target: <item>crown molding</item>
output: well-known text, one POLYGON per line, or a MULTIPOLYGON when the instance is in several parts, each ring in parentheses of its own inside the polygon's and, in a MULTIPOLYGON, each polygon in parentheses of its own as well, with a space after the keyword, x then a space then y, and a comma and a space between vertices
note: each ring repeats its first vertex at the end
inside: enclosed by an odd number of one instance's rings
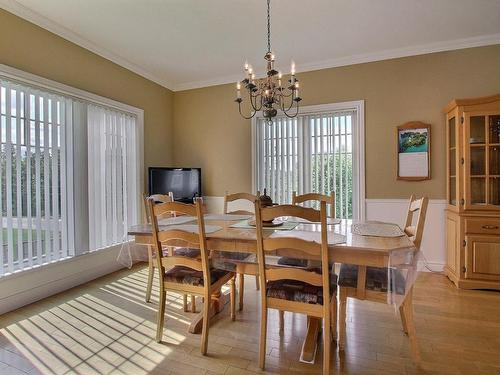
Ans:
MULTIPOLYGON (((231 83, 241 80, 241 75, 230 75, 216 77, 212 79, 188 82, 175 84, 159 77, 143 68, 112 52, 86 39, 78 34, 26 7, 15 0, 0 0, 0 7, 63 38, 115 63, 147 79, 173 91, 182 91, 231 83)), ((476 47, 500 44, 500 33, 453 40, 387 50, 355 55, 309 63, 303 64, 298 67, 298 73, 351 65, 385 60, 419 55, 440 52, 476 47)))
POLYGON ((168 89, 172 90, 173 84, 151 73, 139 66, 116 54, 92 42, 63 26, 28 8, 14 0, 0 0, 0 7, 9 12, 69 41, 94 53, 110 61, 168 89))
MULTIPOLYGON (((407 47, 354 55, 338 58, 303 64, 297 67, 297 72, 299 73, 337 67, 359 64, 426 54, 440 52, 491 45, 500 44, 500 33, 475 37, 439 42, 407 47)), ((241 79, 241 76, 229 75, 231 76, 220 77, 209 80, 199 81, 177 84, 172 87, 173 91, 181 91, 211 86, 232 83, 241 79)))

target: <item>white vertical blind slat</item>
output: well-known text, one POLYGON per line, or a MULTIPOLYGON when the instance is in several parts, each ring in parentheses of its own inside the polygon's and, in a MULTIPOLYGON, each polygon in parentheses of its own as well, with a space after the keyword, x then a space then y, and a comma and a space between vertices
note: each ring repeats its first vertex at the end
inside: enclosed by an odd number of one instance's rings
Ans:
POLYGON ((59 98, 59 152, 60 174, 60 196, 61 194, 60 203, 61 207, 60 216, 60 224, 61 232, 60 236, 61 240, 61 258, 66 258, 68 255, 68 242, 67 238, 68 230, 67 221, 68 223, 67 210, 67 187, 66 183, 67 179, 66 172, 66 122, 67 119, 66 114, 66 105, 64 98, 59 98))
POLYGON ((40 150, 41 142, 41 111, 40 104, 41 98, 38 93, 35 97, 35 207, 36 217, 35 221, 36 229, 36 242, 37 264, 41 266, 43 257, 42 226, 42 199, 41 176, 41 148, 40 150))
POLYGON ((50 262, 52 259, 52 247, 50 233, 50 167, 49 160, 50 162, 49 147, 50 142, 49 129, 49 105, 48 96, 44 96, 43 99, 43 162, 44 200, 44 214, 43 229, 45 241, 45 251, 46 261, 50 262))
POLYGON ((22 264, 24 258, 23 243, 23 233, 22 210, 22 173, 21 169, 22 155, 22 132, 23 121, 21 115, 21 92, 19 87, 15 87, 16 95, 16 114, 15 118, 16 128, 16 135, 15 139, 16 143, 15 153, 16 169, 16 218, 17 240, 17 257, 14 257, 14 261, 17 261, 18 267, 22 264))
POLYGON ((14 272, 14 260, 13 237, 13 222, 12 211, 13 207, 12 198, 12 94, 10 85, 6 85, 6 200, 7 226, 8 268, 8 272, 14 272))
POLYGON ((50 153, 52 156, 51 170, 52 184, 52 190, 50 193, 52 201, 51 223, 52 231, 52 247, 54 260, 60 259, 60 240, 59 217, 59 181, 58 160, 59 162, 58 153, 58 111, 57 106, 58 98, 52 95, 51 100, 51 112, 50 122, 51 134, 50 153))
POLYGON ((32 197, 31 158, 31 141, 32 137, 31 126, 32 113, 34 109, 31 104, 31 99, 33 95, 31 91, 26 91, 24 103, 25 111, 26 149, 26 176, 25 174, 26 182, 26 205, 27 237, 28 263, 29 267, 33 267, 33 241, 32 202, 31 197, 32 197))

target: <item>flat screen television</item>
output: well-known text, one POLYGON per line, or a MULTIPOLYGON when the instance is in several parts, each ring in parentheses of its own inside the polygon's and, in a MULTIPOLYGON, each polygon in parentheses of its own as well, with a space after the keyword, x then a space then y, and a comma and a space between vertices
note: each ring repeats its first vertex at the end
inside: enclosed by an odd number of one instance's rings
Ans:
POLYGON ((192 203, 194 197, 202 197, 201 184, 201 168, 178 168, 156 167, 149 167, 149 191, 150 195, 155 194, 167 194, 172 191, 175 200, 178 201, 192 203))

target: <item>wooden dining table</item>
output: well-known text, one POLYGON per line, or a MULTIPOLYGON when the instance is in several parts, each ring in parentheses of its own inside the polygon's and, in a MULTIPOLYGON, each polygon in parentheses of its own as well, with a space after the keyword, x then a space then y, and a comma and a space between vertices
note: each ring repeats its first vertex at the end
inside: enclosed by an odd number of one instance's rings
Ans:
MULTIPOLYGON (((328 230, 329 256, 330 262, 362 266, 389 267, 391 253, 398 250, 415 251, 414 243, 405 235, 398 237, 380 237, 359 235, 351 233, 352 220, 342 220, 337 224, 328 224, 328 230)), ((217 226, 221 229, 206 234, 208 249, 225 252, 256 254, 256 230, 230 227, 238 221, 218 220, 205 220, 205 225, 217 226)), ((319 225, 314 223, 299 223, 296 227, 290 230, 284 230, 269 228, 264 229, 264 237, 296 237, 307 240, 320 242, 320 232, 319 225)), ((308 321, 307 333, 302 348, 301 360, 308 362, 313 362, 315 356, 321 324, 320 319, 310 317, 308 321)), ((146 245, 152 245, 152 239, 151 224, 132 226, 127 233, 135 238, 135 244, 146 245)), ((219 313, 228 299, 221 293, 212 303, 211 315, 219 313)), ((189 331, 193 333, 201 332, 202 317, 200 313, 190 326, 189 331)), ((257 264, 247 263, 243 268, 244 272, 253 275, 257 274, 257 264)), ((290 250, 278 250, 276 255, 281 256, 303 257, 302 253, 290 252, 290 250)), ((308 255, 307 260, 320 260, 313 257, 308 255)), ((179 242, 178 246, 186 246, 179 242)), ((160 231, 162 226, 160 221, 160 231)))

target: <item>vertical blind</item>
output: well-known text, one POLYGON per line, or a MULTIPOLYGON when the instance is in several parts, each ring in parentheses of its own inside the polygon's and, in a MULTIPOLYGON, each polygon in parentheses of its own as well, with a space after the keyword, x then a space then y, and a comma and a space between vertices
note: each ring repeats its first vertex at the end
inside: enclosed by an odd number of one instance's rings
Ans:
POLYGON ((309 192, 315 192, 329 194, 334 190, 336 198, 336 217, 352 218, 353 160, 353 130, 355 118, 355 110, 334 112, 302 115, 292 119, 281 117, 276 118, 272 124, 268 124, 262 119, 257 120, 255 132, 256 142, 256 189, 261 191, 265 188, 276 203, 290 203, 293 191, 302 194, 309 192))
POLYGON ((136 198, 138 194, 136 180, 137 173, 136 166, 136 117, 131 115, 94 105, 88 105, 88 165, 89 219, 90 223, 89 234, 90 249, 97 249, 109 246, 123 241, 130 223, 137 223, 137 215, 136 198))
POLYGON ((0 201, 2 217, 2 228, 0 235, 3 256, 0 265, 0 274, 13 272, 17 270, 73 255, 73 251, 67 217, 71 210, 66 196, 67 168, 68 155, 66 151, 66 136, 71 133, 71 120, 66 117, 67 98, 40 91, 0 79, 1 126, 0 201))
POLYGON ((75 99, 5 79, 0 77, 0 125, 1 129, 0 168, 0 208, 2 224, 0 235, 1 252, 0 259, 0 276, 74 256, 92 250, 108 246, 123 240, 127 225, 137 221, 138 172, 137 167, 137 131, 135 116, 87 103, 83 106, 88 115, 76 118, 73 113, 75 99), (87 130, 88 138, 88 186, 88 193, 83 196, 75 196, 74 175, 79 162, 79 155, 73 151, 75 142, 81 141, 73 136, 75 126, 87 130), (79 205, 87 200, 89 209, 89 221, 75 220, 75 203, 79 205), (81 246, 75 243, 75 232, 87 232, 92 241, 81 246))

